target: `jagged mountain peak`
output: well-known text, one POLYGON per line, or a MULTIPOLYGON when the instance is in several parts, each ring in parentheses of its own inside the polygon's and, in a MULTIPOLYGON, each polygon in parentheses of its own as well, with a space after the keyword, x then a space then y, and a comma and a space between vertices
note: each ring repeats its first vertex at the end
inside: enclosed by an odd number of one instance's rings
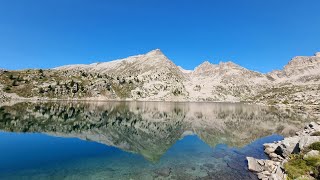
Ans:
MULTIPOLYGON (((37 96, 46 97, 67 98, 71 97, 82 98, 121 99, 158 100, 170 100, 178 101, 182 100, 201 101, 239 101, 257 95, 261 87, 265 88, 289 83, 296 84, 316 84, 320 82, 320 51, 313 56, 298 56, 292 59, 284 69, 265 74, 250 70, 232 62, 222 62, 215 64, 205 61, 192 71, 186 70, 176 65, 162 53, 160 49, 155 49, 147 53, 107 62, 88 64, 69 65, 60 67, 53 69, 59 71, 43 71, 46 77, 45 82, 42 77, 34 80, 35 76, 26 76, 24 71, 20 72, 14 72, 17 77, 25 77, 25 83, 17 82, 18 86, 11 86, 11 84, 3 84, 10 87, 8 92, 22 92, 17 87, 22 88, 27 88, 31 87, 39 91, 31 91, 29 97, 37 96), (71 86, 71 79, 77 82, 77 87, 71 86), (56 79, 59 79, 58 84, 56 79)), ((1 82, 11 82, 8 76, 2 76, 5 72, 0 72, 0 78, 1 82)), ((0 90, 3 89, 1 85, 0 90)))
POLYGON ((250 71, 246 69, 237 64, 234 63, 230 61, 226 62, 221 62, 218 64, 213 64, 208 61, 205 61, 197 67, 195 69, 193 75, 198 76, 213 76, 219 74, 228 74, 228 72, 234 72, 235 69, 238 72, 245 70, 246 71, 250 71))
POLYGON ((144 67, 157 66, 173 65, 173 62, 168 59, 162 52, 160 49, 155 49, 144 54, 136 55, 125 58, 115 60, 111 61, 97 63, 87 64, 83 64, 67 65, 59 67, 54 68, 54 69, 61 70, 81 70, 99 72, 110 72, 121 71, 130 69, 133 70, 137 68, 141 69, 142 68, 144 67))
POLYGON ((207 60, 205 61, 200 65, 204 66, 209 65, 213 65, 208 61, 207 60))
POLYGON ((160 55, 164 55, 162 51, 159 49, 155 49, 147 53, 145 54, 151 56, 160 55))
POLYGON ((217 66, 213 64, 212 64, 208 61, 204 61, 204 62, 195 68, 192 74, 197 76, 201 75, 199 76, 204 76, 205 74, 205 76, 210 74, 215 70, 213 69, 217 66))
POLYGON ((205 69, 210 69, 216 66, 216 65, 213 64, 206 60, 207 61, 205 61, 195 68, 194 71, 197 71, 205 69))
POLYGON ((195 70, 203 69, 207 69, 219 67, 228 68, 244 68, 239 65, 231 61, 223 62, 219 62, 219 64, 213 64, 208 61, 204 61, 204 62, 200 64, 200 65, 195 68, 195 70))
POLYGON ((307 79, 304 77, 309 77, 307 78, 309 82, 314 76, 316 80, 317 78, 319 73, 320 67, 320 52, 316 52, 313 56, 298 56, 294 57, 289 61, 287 65, 284 66, 283 70, 271 71, 273 72, 269 73, 273 78, 278 79, 282 81, 292 81, 290 82, 297 81, 304 81, 307 79))
POLYGON ((287 65, 286 64, 285 69, 292 68, 308 66, 316 63, 320 63, 320 53, 316 53, 315 56, 297 56, 291 59, 287 65))
POLYGON ((244 68, 240 66, 241 65, 235 64, 235 63, 231 61, 226 61, 228 62, 221 62, 220 61, 219 66, 223 66, 233 68, 237 67, 235 68, 244 68))

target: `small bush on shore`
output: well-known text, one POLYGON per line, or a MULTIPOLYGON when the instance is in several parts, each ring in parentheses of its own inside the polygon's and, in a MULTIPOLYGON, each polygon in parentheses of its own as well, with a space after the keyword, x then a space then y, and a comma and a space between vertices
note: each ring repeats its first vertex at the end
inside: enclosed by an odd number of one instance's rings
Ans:
POLYGON ((285 172, 287 173, 288 177, 288 179, 297 179, 303 177, 311 177, 311 176, 319 180, 320 176, 320 171, 319 173, 320 167, 320 156, 318 156, 304 157, 305 154, 311 150, 319 150, 320 148, 320 142, 316 142, 312 144, 304 151, 299 154, 292 154, 289 158, 288 162, 284 165, 285 172))
POLYGON ((9 86, 7 86, 2 89, 6 92, 11 90, 11 87, 9 86))
POLYGON ((285 170, 288 175, 288 178, 291 179, 295 179, 305 175, 308 175, 310 171, 317 171, 317 169, 311 166, 308 166, 307 161, 303 159, 303 155, 292 155, 289 160, 284 166, 285 170))
POLYGON ((311 143, 313 144, 309 145, 308 149, 312 150, 316 150, 320 151, 320 142, 314 142, 316 143, 311 143))
POLYGON ((311 136, 320 136, 320 131, 318 131, 313 133, 312 132, 311 136))

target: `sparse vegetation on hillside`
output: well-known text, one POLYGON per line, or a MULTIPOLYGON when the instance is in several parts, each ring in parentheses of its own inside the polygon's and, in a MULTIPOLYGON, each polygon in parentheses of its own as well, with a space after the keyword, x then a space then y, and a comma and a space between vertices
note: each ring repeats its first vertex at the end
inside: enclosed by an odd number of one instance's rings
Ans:
POLYGON ((76 97, 80 98, 85 97, 90 97, 100 95, 107 96, 111 96, 115 93, 122 98, 130 97, 130 90, 136 86, 136 81, 130 79, 127 82, 126 77, 121 77, 121 80, 116 80, 112 77, 108 75, 103 76, 99 74, 95 73, 91 73, 81 72, 78 73, 74 72, 50 70, 41 70, 34 70, 12 71, 5 72, 4 74, 0 75, 0 84, 4 85, 3 91, 9 93, 15 93, 22 97, 38 97, 61 98, 76 97))
POLYGON ((178 101, 182 100, 193 101, 211 101, 246 102, 261 103, 269 105, 280 105, 299 109, 302 111, 306 110, 304 106, 308 106, 309 110, 316 111, 320 110, 320 76, 316 74, 308 74, 310 69, 315 72, 318 64, 309 64, 309 58, 316 62, 320 62, 320 56, 302 57, 298 57, 293 60, 294 68, 290 62, 282 71, 277 71, 266 74, 248 70, 231 62, 223 63, 216 65, 206 62, 197 67, 193 72, 181 69, 172 62, 159 50, 154 50, 144 55, 136 56, 108 63, 99 63, 87 65, 71 65, 48 70, 40 69, 33 69, 17 71, 0 70, 0 81, 1 91, 8 93, 15 93, 19 96, 28 98, 32 97, 55 98, 61 99, 70 98, 79 99, 83 98, 110 99, 118 99, 163 100, 178 101))

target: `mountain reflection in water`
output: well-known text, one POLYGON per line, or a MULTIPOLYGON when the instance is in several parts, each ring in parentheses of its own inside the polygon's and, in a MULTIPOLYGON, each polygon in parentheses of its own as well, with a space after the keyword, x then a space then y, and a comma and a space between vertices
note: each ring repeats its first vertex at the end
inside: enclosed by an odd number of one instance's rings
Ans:
POLYGON ((253 105, 221 103, 180 103, 158 102, 108 102, 86 103, 58 102, 44 102, 42 103, 21 103, 10 106, 4 106, 0 108, 0 130, 4 131, 0 136, 0 144, 7 152, 17 148, 22 148, 30 154, 18 155, 16 151, 0 157, 1 162, 0 173, 4 179, 37 179, 49 176, 54 179, 177 179, 255 179, 254 175, 247 171, 245 157, 250 156, 265 158, 262 147, 262 143, 280 140, 284 136, 292 135, 308 121, 312 121, 305 115, 299 115, 289 110, 280 111, 271 107, 264 107, 253 105), (23 147, 13 146, 14 142, 27 144, 23 147), (33 163, 34 167, 28 168, 28 164, 23 165, 23 162, 33 163), (27 161, 23 156, 29 156, 31 160, 27 161), (41 167, 34 164, 41 162, 41 167), (30 145, 38 148, 30 149, 30 145), (20 134, 12 134, 7 132, 12 132, 20 134), (56 164, 60 159, 62 163, 56 164), (62 147, 58 152, 57 147, 62 147))

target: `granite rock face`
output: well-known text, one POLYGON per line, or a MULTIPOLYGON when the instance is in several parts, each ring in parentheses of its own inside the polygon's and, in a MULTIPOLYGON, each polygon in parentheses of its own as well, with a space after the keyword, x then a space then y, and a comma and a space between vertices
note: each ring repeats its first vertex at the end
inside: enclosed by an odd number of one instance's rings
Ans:
POLYGON ((314 56, 299 56, 292 59, 283 69, 264 74, 244 68, 232 62, 222 62, 218 64, 213 64, 207 61, 198 66, 193 70, 186 70, 176 65, 169 59, 158 49, 147 53, 113 61, 89 64, 68 65, 46 70, 33 69, 17 71, 0 70, 0 84, 2 84, 1 90, 5 93, 15 93, 21 97, 33 98, 56 99, 93 100, 142 100, 165 101, 211 101, 236 102, 243 101, 267 104, 290 105, 306 105, 315 107, 320 106, 320 58, 318 53, 314 56))
POLYGON ((319 156, 320 154, 320 152, 316 150, 313 150, 309 151, 309 152, 305 154, 303 158, 306 159, 312 157, 319 156))
MULTIPOLYGON (((320 131, 320 123, 311 122, 310 124, 306 126, 303 130, 297 132, 295 136, 286 138, 284 140, 277 142, 264 144, 265 153, 269 156, 271 160, 259 160, 251 157, 247 157, 248 163, 248 169, 256 173, 259 179, 286 180, 286 175, 284 169, 284 164, 288 161, 290 154, 298 154, 307 147, 311 144, 315 142, 320 142, 320 136, 313 136, 313 133, 320 131)), ((306 158, 319 155, 319 151, 313 150, 305 154, 303 158, 306 158)))

